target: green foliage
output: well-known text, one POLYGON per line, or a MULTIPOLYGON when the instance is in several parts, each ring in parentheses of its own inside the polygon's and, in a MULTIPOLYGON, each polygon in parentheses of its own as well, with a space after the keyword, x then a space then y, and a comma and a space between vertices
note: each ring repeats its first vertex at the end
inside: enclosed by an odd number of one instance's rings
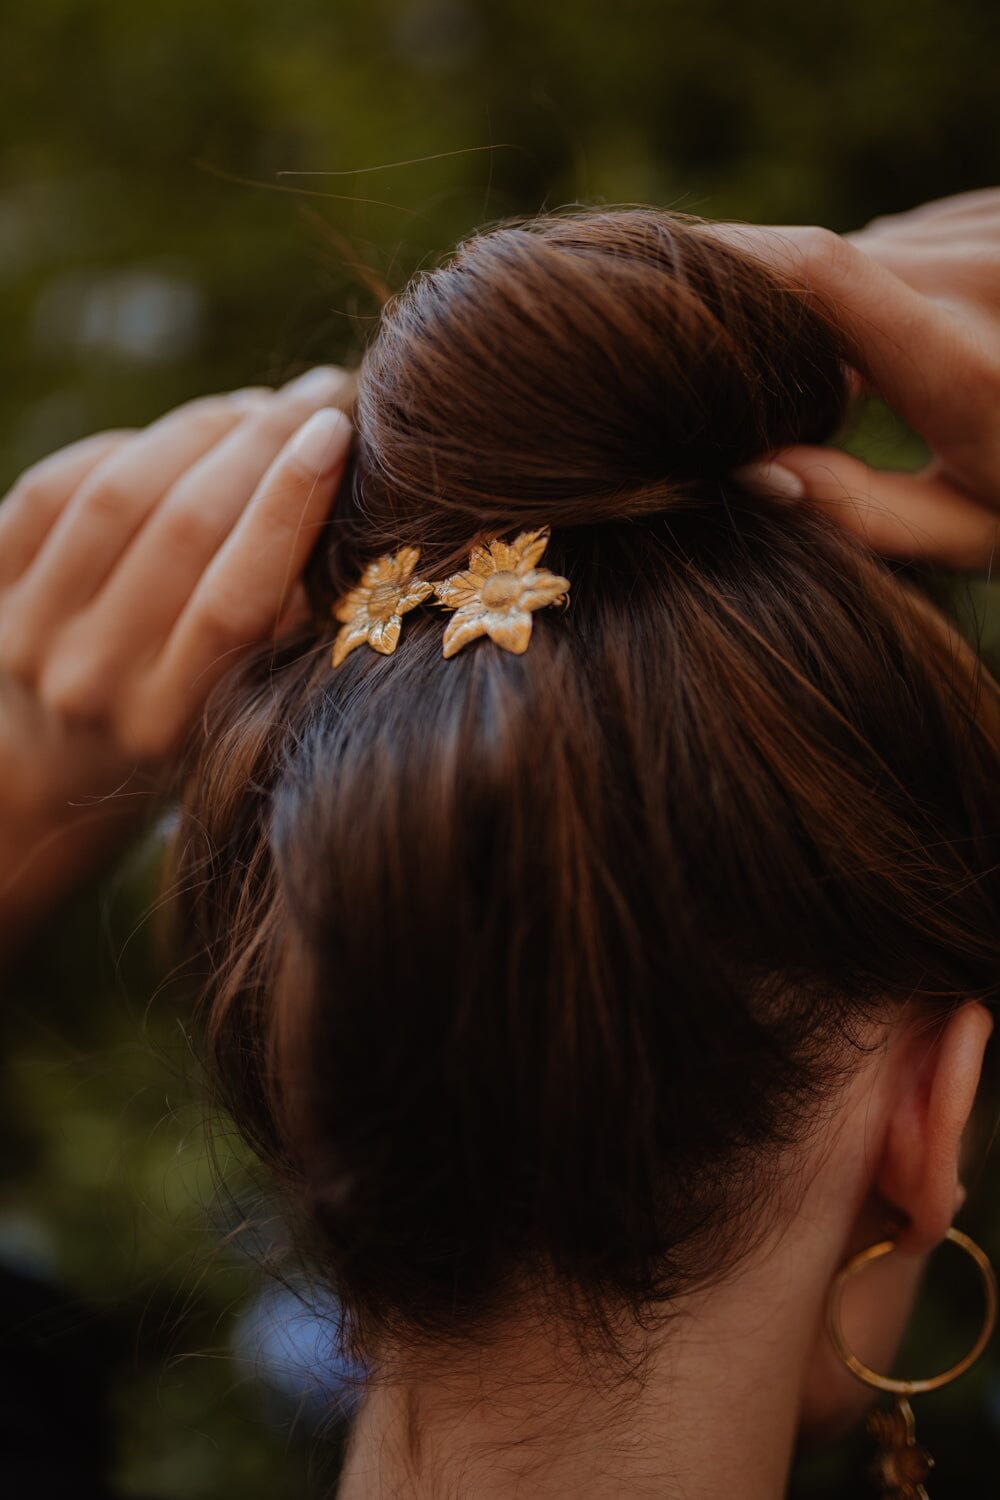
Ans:
MULTIPOLYGON (((169 405, 209 389, 280 380, 307 363, 356 355, 373 322, 372 271, 392 287, 482 222, 572 201, 654 201, 714 216, 851 226, 886 211, 1000 178, 996 124, 996 0, 757 0, 626 0, 614 7, 582 0, 143 0, 33 0, 5 16, 6 82, 0 101, 0 481, 49 449, 95 428, 144 423, 169 405)), ((27 955, 5 1012, 7 1156, 0 1207, 46 1241, 61 1276, 120 1321, 127 1351, 116 1397, 124 1434, 117 1472, 124 1492, 192 1500, 241 1492, 245 1500, 304 1493, 310 1448, 262 1419, 261 1397, 225 1354, 234 1310, 249 1296, 256 1274, 228 1232, 259 1195, 244 1159, 226 1136, 205 1134, 184 998, 165 984, 148 935, 154 859, 86 898, 27 955)), ((938 1497, 977 1491, 994 1464, 998 1363, 926 1411, 921 1428, 941 1461, 938 1497)), ((853 1490, 844 1455, 801 1468, 794 1494, 821 1500, 853 1490)), ((916 1359, 934 1365, 938 1330, 958 1321, 961 1307, 946 1287, 935 1292, 916 1359)), ((852 441, 876 458, 901 439, 877 413, 852 441)), ((1000 1251, 1000 1229, 984 1177, 974 1227, 1000 1251)), ((989 592, 967 590, 988 642, 998 630, 989 592)))

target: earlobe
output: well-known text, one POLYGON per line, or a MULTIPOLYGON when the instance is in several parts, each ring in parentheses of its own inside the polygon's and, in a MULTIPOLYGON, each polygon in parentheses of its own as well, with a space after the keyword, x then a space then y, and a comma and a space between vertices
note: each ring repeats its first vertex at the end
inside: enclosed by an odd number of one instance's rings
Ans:
POLYGON ((919 1256, 934 1248, 944 1237, 953 1220, 961 1194, 959 1175, 962 1137, 972 1111, 981 1076, 985 1049, 993 1028, 992 1016, 983 1005, 972 1001, 955 1012, 935 1034, 910 1032, 900 1037, 895 1064, 899 1072, 897 1093, 891 1111, 876 1187, 901 1217, 904 1226, 894 1235, 899 1249, 919 1256))

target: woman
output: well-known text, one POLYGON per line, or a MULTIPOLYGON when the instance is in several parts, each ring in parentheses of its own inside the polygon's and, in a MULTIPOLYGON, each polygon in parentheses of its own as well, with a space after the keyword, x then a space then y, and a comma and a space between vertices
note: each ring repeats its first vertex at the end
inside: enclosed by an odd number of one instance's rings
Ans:
POLYGON ((1000 508, 995 414, 1000 358, 994 267, 1000 196, 985 193, 877 224, 849 243, 820 231, 715 227, 650 211, 549 218, 475 239, 388 308, 357 383, 323 370, 287 389, 198 402, 137 435, 103 434, 50 459, 23 479, 0 512, 7 869, 5 931, 11 938, 108 849, 191 739, 173 862, 184 943, 206 980, 209 1045, 228 1105, 283 1180, 310 1247, 343 1301, 347 1336, 372 1372, 339 1493, 348 1500, 379 1496, 779 1496, 797 1439, 837 1435, 870 1398, 833 1355, 823 1317, 831 1281, 851 1254, 889 1236, 898 1248, 856 1281, 846 1333, 869 1365, 889 1367, 924 1264, 960 1208, 963 1137, 978 1094, 1000 964, 1000 728, 995 690, 943 619, 870 551, 988 567, 1000 508), (840 424, 854 376, 872 383, 928 441, 936 461, 922 476, 879 475, 820 445, 840 424))

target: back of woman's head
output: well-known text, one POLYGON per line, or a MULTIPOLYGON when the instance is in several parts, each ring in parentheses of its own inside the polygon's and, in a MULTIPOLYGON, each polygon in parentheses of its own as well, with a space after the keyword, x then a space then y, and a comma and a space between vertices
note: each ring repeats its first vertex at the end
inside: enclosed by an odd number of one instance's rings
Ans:
POLYGON ((318 619, 372 558, 406 544, 421 548, 420 575, 440 580, 481 540, 551 525, 545 565, 571 580, 569 608, 535 613, 529 650, 516 656, 485 639, 442 657, 443 614, 428 606, 408 614, 394 655, 359 649, 331 670, 332 621, 246 662, 217 696, 187 784, 177 857, 192 950, 209 958, 210 1040, 226 1100, 253 1141, 277 1163, 306 1216, 360 1342, 468 1333, 527 1285, 637 1312, 696 1283, 752 1242, 784 1146, 805 1132, 846 1067, 856 1020, 906 1000, 938 1013, 995 986, 1000 955, 1000 884, 996 820, 1000 757, 991 692, 933 611, 819 514, 746 495, 732 472, 775 446, 829 437, 843 415, 842 352, 824 311, 694 223, 649 210, 549 218, 474 238, 389 305, 360 371, 354 469, 311 570, 318 619))

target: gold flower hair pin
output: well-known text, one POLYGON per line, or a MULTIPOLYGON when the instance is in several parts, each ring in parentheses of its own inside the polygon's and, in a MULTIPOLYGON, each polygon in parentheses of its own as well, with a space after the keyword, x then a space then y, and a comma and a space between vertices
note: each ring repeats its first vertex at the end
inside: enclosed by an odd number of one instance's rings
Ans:
POLYGON ((566 603, 570 581, 537 566, 550 538, 549 528, 520 533, 510 544, 498 539, 472 550, 469 567, 436 584, 414 577, 420 550, 409 546, 375 560, 364 570, 361 582, 334 607, 334 615, 342 627, 333 643, 332 666, 337 667, 353 649, 364 644, 385 655, 394 652, 400 638, 402 616, 434 594, 438 603, 456 613, 444 631, 443 656, 449 657, 483 634, 507 651, 523 655, 532 635, 532 612, 545 606, 566 603))
POLYGON ((360 585, 351 590, 334 608, 333 615, 342 626, 335 639, 332 656, 332 666, 337 667, 351 651, 364 644, 384 655, 393 654, 399 641, 403 615, 430 597, 434 591, 432 583, 412 577, 419 559, 419 549, 405 546, 395 553, 379 557, 365 568, 360 585))
POLYGON ((456 573, 434 587, 438 602, 456 613, 444 632, 443 653, 446 659, 483 634, 507 651, 519 654, 526 652, 532 632, 532 612, 549 605, 566 603, 570 580, 537 567, 549 540, 549 529, 521 533, 511 544, 494 539, 486 547, 478 546, 471 552, 469 570, 456 573))

